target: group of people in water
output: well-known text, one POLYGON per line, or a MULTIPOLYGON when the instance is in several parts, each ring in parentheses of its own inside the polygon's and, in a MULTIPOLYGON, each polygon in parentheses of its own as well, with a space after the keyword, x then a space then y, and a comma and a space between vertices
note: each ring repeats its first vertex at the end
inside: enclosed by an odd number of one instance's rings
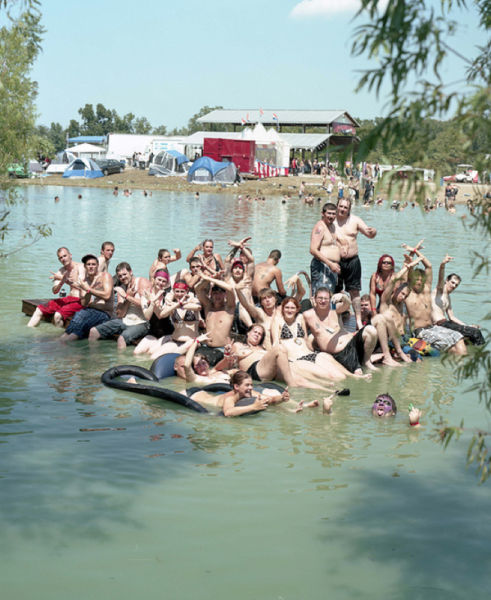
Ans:
MULTIPOLYGON (((196 387, 214 383, 231 383, 232 391, 217 397, 196 389, 196 400, 220 407, 226 416, 236 416, 290 400, 288 388, 299 387, 330 391, 322 402, 325 412, 331 412, 335 384, 348 378, 370 380, 377 364, 396 368, 420 360, 421 355, 442 352, 466 354, 466 342, 482 344, 484 340, 478 327, 465 324, 453 314, 450 296, 462 281, 456 273, 445 274, 446 265, 453 259, 448 254, 442 257, 434 290, 431 263, 423 253, 423 240, 414 245, 404 244, 403 264, 398 270, 391 255, 381 255, 366 294, 361 295, 361 264, 358 254, 357 238, 360 233, 372 240, 378 232, 351 212, 351 199, 342 197, 336 204, 327 202, 311 232, 310 249, 311 256, 310 276, 303 270, 284 281, 280 266, 281 250, 272 250, 263 262, 256 263, 250 245, 251 237, 227 241, 230 249, 224 259, 215 250, 213 240, 207 239, 193 247, 186 256, 187 267, 171 273, 170 265, 183 259, 180 249, 160 249, 146 276, 135 276, 129 262, 119 262, 112 276, 108 269, 116 248, 112 242, 103 242, 99 255, 88 253, 77 263, 65 246, 56 251, 61 268, 51 274, 55 298, 37 307, 28 324, 32 328, 50 314, 56 327, 69 323, 61 337, 63 341, 116 339, 120 351, 134 344, 134 353, 155 358, 173 354, 175 374, 196 387), (239 401, 252 395, 253 382, 280 380, 288 386, 282 394, 258 395, 243 407, 239 401)), ((386 396, 373 405, 374 416, 396 414, 394 400, 389 411, 386 396)), ((414 408, 410 414, 411 425, 419 422, 420 411, 414 408)), ((304 409, 302 401, 293 410, 304 409)), ((318 400, 307 406, 318 406, 318 400)))

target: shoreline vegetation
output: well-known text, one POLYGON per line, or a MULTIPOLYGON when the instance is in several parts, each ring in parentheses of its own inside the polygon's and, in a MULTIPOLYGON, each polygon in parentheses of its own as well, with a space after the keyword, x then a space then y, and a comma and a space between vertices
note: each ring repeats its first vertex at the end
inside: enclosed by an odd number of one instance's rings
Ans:
MULTIPOLYGON (((171 191, 180 192, 230 194, 255 197, 283 196, 289 194, 292 200, 297 200, 301 181, 305 182, 305 194, 311 193, 316 200, 319 196, 322 202, 328 201, 326 190, 321 187, 322 177, 318 175, 304 175, 259 179, 248 179, 237 185, 203 184, 188 183, 183 177, 161 177, 149 176, 147 170, 128 168, 121 173, 95 179, 75 178, 63 178, 62 175, 15 180, 15 185, 56 186, 64 186, 82 188, 98 188, 113 189, 116 185, 121 194, 124 190, 171 191)), ((456 198, 456 204, 464 204, 471 199, 477 199, 478 194, 484 194, 491 189, 490 185, 457 183, 459 191, 456 198)), ((444 201, 444 187, 434 182, 425 182, 426 195, 433 200, 444 201)), ((402 201, 411 201, 417 197, 413 190, 407 191, 408 182, 404 182, 399 190, 393 190, 390 200, 395 199, 402 201)), ((375 186, 374 199, 381 196, 386 202, 389 198, 388 186, 381 181, 375 186)), ((330 198, 333 202, 337 197, 337 187, 335 186, 330 198)), ((342 182, 348 183, 345 177, 342 182)), ((360 197, 359 204, 363 203, 360 197)))

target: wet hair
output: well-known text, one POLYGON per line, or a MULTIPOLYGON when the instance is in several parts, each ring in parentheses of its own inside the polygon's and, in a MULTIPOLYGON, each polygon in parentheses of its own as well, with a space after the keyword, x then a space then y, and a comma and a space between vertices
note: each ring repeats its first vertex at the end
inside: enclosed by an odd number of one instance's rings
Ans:
POLYGON ((261 302, 264 298, 269 297, 277 297, 276 294, 272 288, 264 288, 259 291, 258 296, 259 302, 261 302))
POLYGON ((247 333, 248 333, 258 326, 262 331, 262 335, 260 340, 259 343, 261 345, 263 344, 266 332, 264 326, 258 323, 254 323, 247 329, 247 333))
POLYGON ((342 196, 344 197, 340 198, 339 198, 336 206, 338 207, 340 203, 340 202, 345 201, 349 203, 349 211, 351 211, 352 203, 350 198, 342 196))
POLYGON ((323 286, 321 286, 317 288, 314 295, 314 298, 316 298, 320 292, 324 292, 329 294, 329 296, 331 296, 331 292, 328 287, 323 286))
POLYGON ((322 208, 322 213, 324 213, 328 211, 326 210, 331 210, 335 211, 337 208, 335 204, 330 202, 326 203, 325 203, 322 208))
POLYGON ((118 264, 116 268, 116 273, 118 273, 122 270, 126 270, 130 272, 132 271, 130 264, 127 262, 122 262, 118 264))
POLYGON ((422 281, 424 285, 426 278, 426 273, 424 270, 420 269, 414 269, 409 275, 408 281, 410 289, 411 288, 412 288, 417 278, 422 277, 422 281))
POLYGON ((159 249, 158 254, 158 258, 159 260, 163 258, 164 253, 169 253, 170 255, 170 251, 168 249, 162 248, 163 249, 159 249))
POLYGON ((56 253, 57 253, 58 256, 59 254, 62 250, 66 250, 69 254, 70 252, 67 247, 61 247, 59 248, 58 248, 56 253))
POLYGON ((462 279, 459 275, 455 273, 451 273, 446 277, 446 281, 449 281, 452 277, 456 277, 458 279, 459 283, 463 280, 462 279))
POLYGON ((115 248, 114 243, 113 243, 110 241, 106 241, 102 243, 101 247, 101 251, 103 251, 107 248, 106 247, 110 246, 114 249, 115 248))
POLYGON ((189 265, 196 264, 196 263, 201 264, 201 262, 199 258, 198 257, 194 257, 189 260, 189 265))
POLYGON ((394 301, 402 290, 409 287, 407 282, 404 282, 397 286, 393 292, 392 297, 392 298, 394 301))
POLYGON ((280 250, 276 249, 275 249, 270 252, 269 257, 277 261, 277 263, 280 259, 282 255, 280 250))
POLYGON ((203 248, 204 246, 207 242, 211 242, 214 247, 214 241, 211 239, 205 239, 202 243, 203 248))
POLYGON ((297 312, 300 311, 300 304, 298 300, 296 298, 287 296, 282 301, 280 307, 281 305, 281 310, 283 311, 284 306, 288 303, 293 302, 297 309, 297 312))
POLYGON ((388 258, 392 263, 392 268, 394 271, 395 263, 393 257, 387 254, 384 254, 379 258, 376 272, 379 274, 382 272, 382 264, 384 260, 388 258))
POLYGON ((380 400, 384 401, 388 401, 391 403, 394 414, 398 413, 397 412, 397 408, 395 400, 387 393, 383 393, 385 394, 379 394, 376 398, 375 402, 379 401, 380 400))
POLYGON ((236 385, 239 386, 247 379, 251 379, 251 377, 246 371, 242 370, 237 370, 231 378, 231 385, 234 386, 236 385))

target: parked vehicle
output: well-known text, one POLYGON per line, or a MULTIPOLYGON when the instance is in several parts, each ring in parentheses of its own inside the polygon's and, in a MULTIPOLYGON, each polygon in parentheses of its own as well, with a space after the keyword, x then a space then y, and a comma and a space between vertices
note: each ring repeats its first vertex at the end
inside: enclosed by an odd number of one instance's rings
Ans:
POLYGON ((9 165, 8 166, 8 176, 11 178, 26 178, 30 175, 29 174, 25 169, 23 165, 19 163, 13 163, 9 165))
POLYGON ((121 173, 124 169, 124 165, 120 161, 113 159, 95 159, 95 161, 105 176, 114 173, 121 173))

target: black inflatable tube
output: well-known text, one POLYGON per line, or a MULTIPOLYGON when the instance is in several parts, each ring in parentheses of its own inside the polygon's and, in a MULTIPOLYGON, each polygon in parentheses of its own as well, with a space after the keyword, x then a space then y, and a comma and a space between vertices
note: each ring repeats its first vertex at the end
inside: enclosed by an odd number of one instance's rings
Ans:
MULTIPOLYGON (((166 388, 131 383, 116 379, 127 374, 133 376, 149 381, 158 382, 159 378, 151 371, 147 369, 133 365, 120 365, 109 369, 104 372, 101 377, 101 382, 106 386, 166 400, 173 402, 200 413, 210 413, 207 409, 197 402, 182 394, 166 388)), ((197 391, 218 392, 224 393, 232 390, 232 385, 225 383, 213 383, 200 388, 190 388, 185 391, 191 395, 197 391)), ((259 382, 254 385, 254 390, 261 393, 265 389, 272 389, 277 391, 281 394, 285 390, 282 386, 273 382, 259 382)), ((244 406, 249 405, 254 402, 254 398, 244 398, 236 404, 239 406, 244 406)), ((248 414, 255 414, 260 411, 256 411, 248 414)))
POLYGON ((173 402, 200 413, 207 413, 209 412, 205 407, 184 395, 169 389, 141 384, 135 384, 115 379, 123 375, 130 375, 151 381, 158 382, 158 378, 150 371, 141 367, 130 365, 120 365, 122 366, 113 367, 104 372, 101 377, 101 382, 108 387, 125 390, 173 402))

